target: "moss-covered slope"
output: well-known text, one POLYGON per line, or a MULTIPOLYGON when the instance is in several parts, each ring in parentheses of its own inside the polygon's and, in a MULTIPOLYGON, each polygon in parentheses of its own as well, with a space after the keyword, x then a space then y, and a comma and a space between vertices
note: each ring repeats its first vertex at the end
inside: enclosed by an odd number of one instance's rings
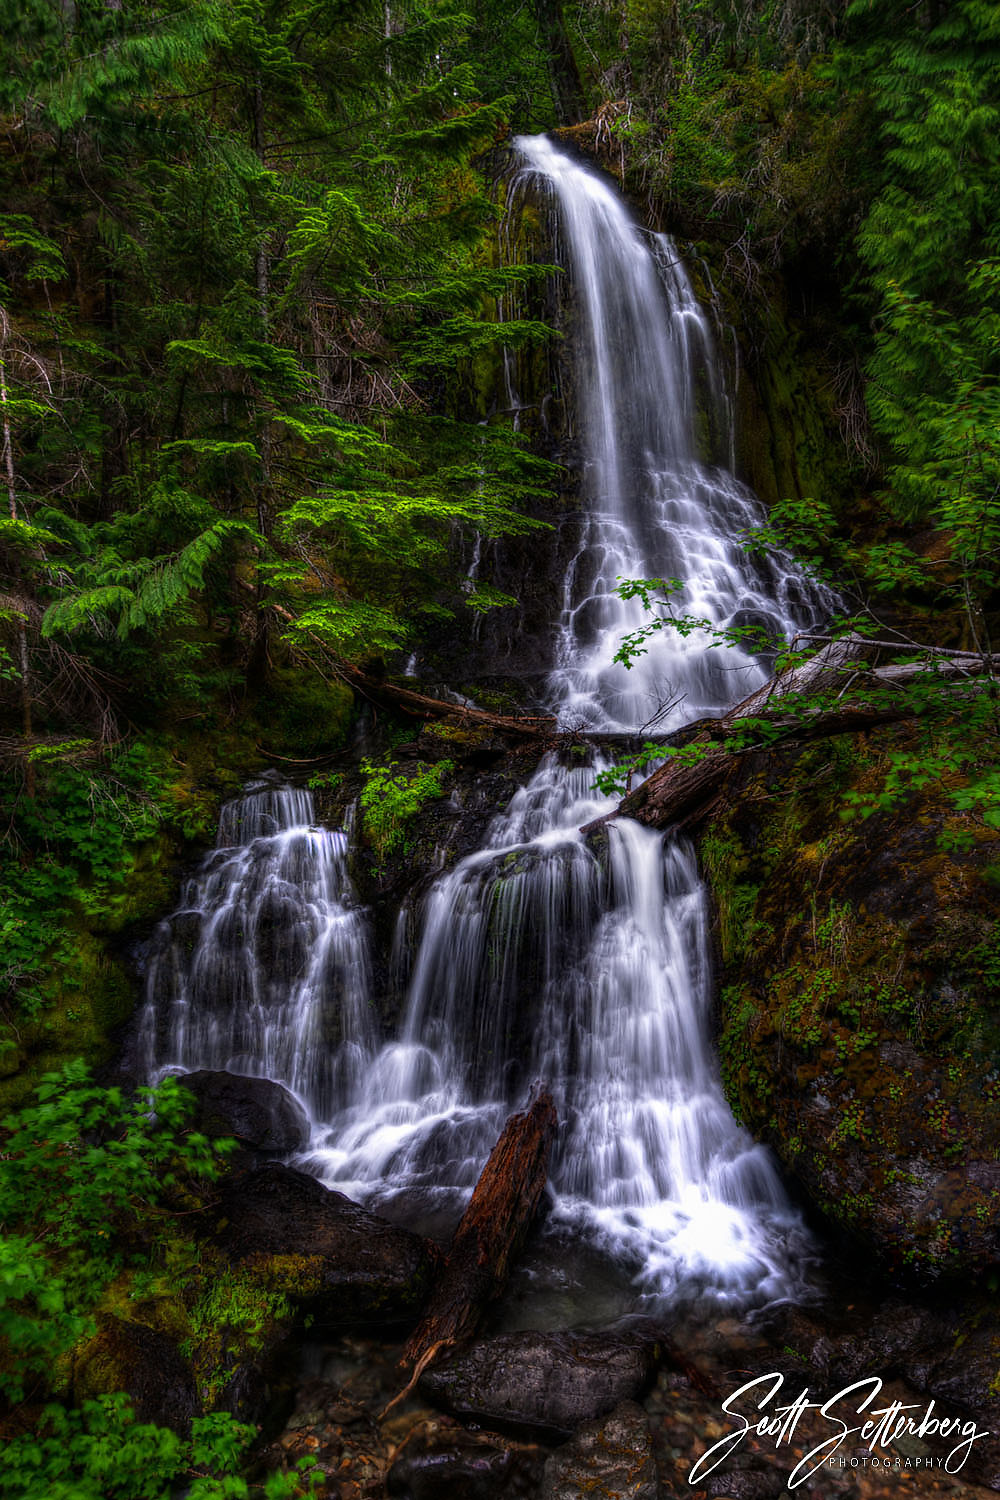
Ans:
POLYGON ((808 750, 793 764, 754 774, 703 840, 703 858, 715 895, 722 970, 721 1050, 726 1088, 737 1115, 772 1145, 822 1213, 864 1241, 886 1265, 933 1276, 988 1267, 998 1259, 1000 1159, 1000 836, 943 807, 932 792, 863 819, 844 820, 844 791, 870 789, 881 777, 883 756, 907 731, 897 730, 861 741, 839 740, 808 750), (941 835, 965 833, 967 848, 942 852, 941 835))

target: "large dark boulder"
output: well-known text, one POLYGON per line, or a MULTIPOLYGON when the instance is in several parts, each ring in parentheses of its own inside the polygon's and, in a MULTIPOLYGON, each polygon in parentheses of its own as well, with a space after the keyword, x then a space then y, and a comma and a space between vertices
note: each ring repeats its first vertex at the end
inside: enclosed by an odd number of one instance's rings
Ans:
POLYGON ((170 1427, 183 1435, 189 1431, 192 1418, 200 1411, 191 1368, 171 1339, 157 1330, 110 1315, 102 1315, 97 1332, 76 1358, 73 1373, 73 1396, 78 1403, 107 1393, 126 1392, 139 1421, 170 1427))
POLYGON ((287 1291, 307 1307, 314 1320, 327 1324, 394 1323, 413 1319, 424 1301, 441 1256, 432 1243, 392 1224, 340 1194, 330 1191, 310 1175, 275 1163, 228 1180, 208 1218, 213 1239, 230 1261, 255 1270, 273 1283, 276 1276, 287 1291))
POLYGON ((212 1138, 233 1137, 249 1152, 265 1155, 284 1155, 301 1149, 309 1140, 309 1122, 302 1107, 290 1092, 281 1085, 266 1079, 247 1077, 223 1071, 202 1070, 184 1076, 180 1082, 197 1098, 197 1109, 194 1122, 197 1129, 212 1138))
POLYGON ((427 1399, 464 1421, 557 1441, 566 1438, 586 1422, 643 1393, 653 1378, 660 1356, 660 1347, 648 1333, 570 1332, 560 1333, 520 1332, 484 1339, 451 1353, 422 1375, 419 1387, 427 1399))

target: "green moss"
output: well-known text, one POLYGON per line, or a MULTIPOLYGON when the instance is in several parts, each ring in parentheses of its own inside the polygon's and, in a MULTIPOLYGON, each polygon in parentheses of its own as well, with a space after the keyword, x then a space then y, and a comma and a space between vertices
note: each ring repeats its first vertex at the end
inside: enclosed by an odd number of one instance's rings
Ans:
POLYGON ((192 1361, 201 1398, 208 1408, 215 1406, 241 1366, 260 1362, 281 1340, 294 1324, 296 1299, 314 1294, 319 1286, 319 1260, 303 1256, 261 1256, 248 1260, 235 1269, 216 1264, 200 1277, 200 1291, 189 1312, 190 1332, 181 1349, 192 1361))
POLYGON ((740 959, 753 937, 756 924, 754 917, 760 886, 743 879, 749 867, 749 860, 732 831, 720 827, 711 830, 702 840, 701 853, 705 870, 717 900, 720 944, 724 961, 728 964, 740 959))
POLYGON ((176 876, 177 844, 176 838, 165 832, 157 838, 140 845, 135 851, 129 873, 123 885, 109 894, 102 903, 100 911, 92 916, 90 926, 101 932, 118 933, 133 925, 154 920, 167 910, 176 897, 177 880, 176 876))
POLYGON ((42 1004, 33 1016, 0 1028, 0 1067, 5 1075, 0 1078, 0 1112, 6 1113, 26 1103, 42 1073, 60 1070, 76 1057, 95 1067, 109 1061, 115 1049, 111 1034, 131 1017, 137 995, 136 984, 122 961, 108 952, 104 944, 77 921, 69 929, 73 961, 56 964, 42 986, 42 1004))
POLYGON ((284 758, 306 760, 323 752, 338 748, 345 743, 353 720, 354 700, 352 690, 341 682, 327 679, 309 667, 285 666, 274 669, 255 707, 248 727, 254 735, 264 756, 271 752, 284 758))
POLYGON ((191 1321, 185 1297, 186 1284, 195 1272, 197 1264, 197 1246, 185 1241, 186 1254, 170 1256, 168 1268, 156 1272, 130 1271, 117 1279, 104 1293, 98 1311, 149 1327, 169 1337, 179 1346, 191 1337, 191 1321))
POLYGON ((971 851, 942 853, 936 836, 948 811, 924 794, 906 807, 844 824, 831 788, 877 786, 891 731, 836 756, 819 747, 750 782, 740 803, 715 822, 701 849, 715 899, 717 929, 723 964, 719 1047, 726 1093, 738 1117, 771 1142, 824 1210, 848 1225, 892 1264, 938 1274, 955 1266, 980 1267, 991 1257, 998 1204, 965 1173, 969 1160, 995 1161, 1000 1153, 1000 1070, 995 1066, 1000 1020, 993 980, 1000 925, 997 893, 981 871, 995 858, 1000 836, 980 829, 971 851), (855 1190, 862 1177, 871 1190, 855 1190))
POLYGON ((490 744, 492 737, 492 732, 488 727, 463 725, 455 722, 445 721, 433 721, 422 727, 421 736, 463 749, 473 749, 490 744))

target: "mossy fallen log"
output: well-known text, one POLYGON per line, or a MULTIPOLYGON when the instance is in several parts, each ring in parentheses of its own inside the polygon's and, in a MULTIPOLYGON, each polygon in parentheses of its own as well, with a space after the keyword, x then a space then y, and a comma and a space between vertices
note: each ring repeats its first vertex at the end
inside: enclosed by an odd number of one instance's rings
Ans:
POLYGON ((366 673, 351 664, 341 663, 337 669, 341 678, 365 699, 421 720, 450 722, 472 728, 487 729, 501 736, 517 739, 549 739, 557 734, 556 718, 546 715, 503 715, 462 703, 455 703, 400 686, 366 673))
POLYGON ((673 754, 644 783, 626 795, 614 811, 583 829, 589 834, 608 820, 624 815, 654 828, 685 828, 706 818, 722 797, 728 777, 747 755, 767 756, 795 745, 842 734, 854 733, 928 714, 954 712, 964 697, 992 688, 1000 657, 921 648, 913 661, 871 665, 880 648, 898 653, 902 647, 851 635, 827 643, 815 656, 771 680, 718 719, 701 720, 685 732, 682 754, 673 754), (903 692, 920 681, 931 682, 937 702, 903 692))

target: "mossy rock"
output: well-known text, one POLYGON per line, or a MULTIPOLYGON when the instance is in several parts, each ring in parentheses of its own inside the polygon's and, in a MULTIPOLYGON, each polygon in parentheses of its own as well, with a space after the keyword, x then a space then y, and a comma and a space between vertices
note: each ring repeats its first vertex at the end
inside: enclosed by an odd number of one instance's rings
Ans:
POLYGON ((192 1331, 187 1303, 200 1270, 193 1241, 176 1238, 160 1246, 160 1254, 166 1253, 166 1264, 160 1273, 152 1277, 132 1269, 125 1270, 104 1289, 97 1307, 98 1316, 102 1319, 112 1318, 122 1322, 141 1324, 171 1341, 181 1350, 189 1342, 192 1331))
POLYGON ((394 1225, 323 1186, 314 1178, 284 1166, 270 1165, 227 1181, 211 1214, 212 1241, 234 1270, 256 1285, 269 1276, 280 1293, 306 1305, 316 1320, 340 1326, 403 1322, 413 1318, 424 1303, 438 1265, 438 1251, 429 1241, 394 1225))
POLYGON ((191 1367, 169 1337, 144 1325, 106 1314, 101 1317, 98 1331, 77 1357, 73 1373, 73 1396, 77 1403, 113 1392, 125 1392, 130 1398, 138 1420, 172 1428, 185 1434, 199 1409, 191 1367))
POLYGON ((100 932, 119 933, 133 926, 153 922, 175 902, 177 893, 177 874, 178 840, 165 832, 157 839, 148 841, 136 848, 128 875, 120 887, 105 898, 99 912, 90 919, 90 925, 100 932))
POLYGON ((123 962, 78 922, 71 927, 72 960, 55 967, 43 991, 43 1004, 35 1015, 18 1023, 17 1031, 0 1033, 0 1112, 17 1109, 28 1100, 42 1074, 59 1070, 78 1057, 95 1068, 109 1061, 115 1051, 111 1035, 131 1017, 138 995, 137 984, 123 962))
POLYGON ((433 753, 445 746, 450 753, 461 755, 465 753, 487 750, 502 754, 506 747, 490 726, 439 720, 424 725, 418 739, 419 749, 433 753))
POLYGON ((716 822, 703 841, 703 856, 716 903, 716 930, 723 970, 720 1049, 727 1095, 738 1116, 776 1151, 819 1209, 894 1270, 911 1270, 926 1278, 982 1272, 1000 1262, 1000 919, 1000 890, 989 874, 1000 858, 1000 834, 965 820, 968 848, 944 853, 938 837, 957 815, 927 792, 896 809, 845 823, 838 814, 844 789, 864 787, 875 775, 879 751, 906 733, 895 730, 875 742, 857 741, 853 758, 816 749, 743 789, 738 805, 716 822), (770 796, 780 778, 783 797, 770 796))
POLYGON ((223 1410, 247 1422, 259 1421, 267 1408, 271 1369, 300 1320, 300 1308, 319 1287, 319 1261, 316 1257, 257 1254, 234 1266, 214 1247, 188 1237, 198 1215, 186 1220, 184 1229, 158 1241, 157 1271, 126 1270, 104 1290, 97 1308, 99 1334, 78 1352, 74 1364, 74 1390, 82 1397, 114 1389, 135 1390, 142 1382, 128 1374, 134 1364, 140 1372, 142 1351, 164 1349, 168 1367, 176 1369, 171 1350, 183 1364, 187 1386, 198 1410, 223 1410), (107 1384, 128 1377, 133 1384, 107 1384))
POLYGON ((319 1280, 317 1258, 258 1254, 233 1267, 223 1257, 209 1251, 200 1275, 198 1291, 190 1312, 191 1335, 189 1342, 197 1390, 205 1409, 227 1411, 244 1421, 258 1420, 266 1404, 270 1369, 279 1350, 283 1347, 295 1327, 300 1302, 316 1291, 319 1280))
POLYGON ((267 686, 256 703, 253 716, 262 752, 303 760, 340 747, 346 742, 353 721, 354 699, 351 689, 339 682, 326 680, 315 671, 305 668, 286 666, 272 670, 267 686))

